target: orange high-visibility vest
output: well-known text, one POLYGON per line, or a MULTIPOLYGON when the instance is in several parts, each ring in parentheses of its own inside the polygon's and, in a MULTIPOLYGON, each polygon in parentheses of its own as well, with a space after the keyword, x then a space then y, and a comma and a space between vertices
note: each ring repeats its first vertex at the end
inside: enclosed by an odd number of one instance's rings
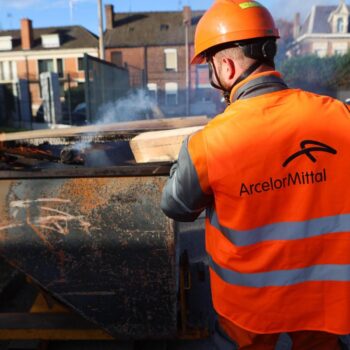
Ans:
POLYGON ((340 334, 350 333, 350 113, 343 103, 332 98, 292 89, 288 89, 236 101, 221 115, 212 120, 204 129, 191 137, 187 146, 204 192, 213 191, 215 206, 207 211, 206 228, 206 247, 209 258, 213 304, 219 314, 242 328, 258 333, 271 333, 304 330, 317 330, 340 334))

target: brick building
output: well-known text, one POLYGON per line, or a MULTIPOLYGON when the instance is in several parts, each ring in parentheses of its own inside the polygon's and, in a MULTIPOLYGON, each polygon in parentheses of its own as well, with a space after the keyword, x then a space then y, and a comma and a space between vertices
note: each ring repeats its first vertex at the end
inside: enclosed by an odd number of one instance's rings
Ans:
POLYGON ((97 37, 86 29, 80 26, 71 26, 43 28, 33 28, 32 21, 28 19, 21 19, 21 30, 0 30, 0 84, 12 84, 14 87, 16 82, 21 79, 28 80, 33 112, 34 116, 41 103, 41 97, 39 79, 40 73, 48 71, 57 73, 59 77, 62 90, 67 87, 69 79, 71 86, 75 86, 84 81, 84 73, 82 64, 84 54, 86 53, 92 56, 98 56, 98 41, 97 37))
POLYGON ((112 5, 105 5, 106 29, 104 37, 106 52, 106 60, 120 66, 127 66, 130 74, 130 84, 136 88, 147 88, 150 94, 158 104, 165 114, 170 115, 203 114, 215 114, 223 107, 220 103, 220 94, 212 88, 209 83, 207 65, 188 66, 188 62, 193 53, 193 43, 195 28, 204 11, 193 11, 188 7, 184 7, 183 11, 160 12, 115 13, 112 5))
POLYGON ((300 22, 300 15, 296 14, 294 22, 294 41, 288 53, 291 56, 315 54, 320 57, 329 56, 337 54, 344 54, 350 49, 350 8, 345 2, 345 0, 340 0, 338 6, 320 6, 316 5, 311 8, 311 12, 302 25, 300 22))

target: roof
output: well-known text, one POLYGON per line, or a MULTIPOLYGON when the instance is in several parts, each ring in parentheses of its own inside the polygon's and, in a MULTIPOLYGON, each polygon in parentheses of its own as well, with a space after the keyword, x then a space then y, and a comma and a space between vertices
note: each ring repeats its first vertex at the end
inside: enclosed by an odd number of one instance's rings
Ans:
POLYGON ((317 34, 321 33, 323 34, 332 33, 331 26, 328 21, 330 14, 338 8, 338 6, 314 6, 312 9, 310 14, 305 21, 302 26, 301 30, 300 35, 307 34, 317 34))
MULTIPOLYGON (((83 48, 98 48, 98 38, 92 33, 85 28, 81 26, 63 26, 61 27, 33 28, 33 39, 32 50, 72 49, 83 48), (60 48, 45 48, 42 46, 41 35, 55 34, 58 33, 60 38, 60 48)), ((0 37, 7 36, 12 36, 13 47, 12 51, 22 51, 21 42, 21 34, 20 30, 0 30, 0 37)))
MULTIPOLYGON (((182 11, 172 12, 145 12, 123 13, 114 13, 114 28, 111 30, 106 30, 104 35, 105 41, 106 48, 119 47, 159 46, 168 45, 185 45, 185 34, 183 20, 183 15, 182 11)), ((192 19, 189 34, 189 43, 193 43, 195 28, 198 22, 204 13, 204 11, 192 11, 192 19)))

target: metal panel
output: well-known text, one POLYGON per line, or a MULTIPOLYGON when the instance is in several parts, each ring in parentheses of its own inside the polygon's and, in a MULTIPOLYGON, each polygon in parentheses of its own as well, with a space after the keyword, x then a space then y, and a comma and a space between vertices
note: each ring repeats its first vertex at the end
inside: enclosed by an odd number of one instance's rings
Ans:
POLYGON ((176 336, 177 317, 176 252, 174 228, 169 220, 164 216, 159 208, 160 194, 166 177, 114 177, 1 180, 0 193, 0 252, 7 260, 30 276, 45 289, 58 299, 89 320, 94 322, 117 338, 159 338, 176 336))
POLYGON ((128 69, 119 67, 113 64, 85 54, 84 58, 85 74, 85 97, 88 121, 93 122, 99 121, 96 118, 101 115, 101 108, 106 106, 106 104, 113 103, 122 97, 126 96, 130 90, 129 81, 129 74, 128 69))

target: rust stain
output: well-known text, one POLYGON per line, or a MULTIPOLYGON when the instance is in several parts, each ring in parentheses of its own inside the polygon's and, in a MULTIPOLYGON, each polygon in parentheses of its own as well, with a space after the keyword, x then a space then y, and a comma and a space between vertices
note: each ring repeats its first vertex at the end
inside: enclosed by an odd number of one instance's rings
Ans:
MULTIPOLYGON (((87 178, 69 179, 60 187, 59 197, 70 199, 75 206, 79 208, 79 212, 86 215, 91 213, 95 209, 106 206, 110 201, 111 197, 121 193, 128 193, 131 189, 145 181, 141 178, 137 181, 135 181, 135 177, 115 177, 113 178, 87 178)), ((127 196, 123 195, 123 205, 128 200, 127 196)), ((130 201, 134 201, 135 195, 133 192, 130 197, 130 201)), ((136 196, 141 196, 141 193, 137 193, 136 196)))
POLYGON ((2 220, 6 219, 8 215, 7 202, 7 197, 9 193, 12 183, 12 181, 10 180, 1 180, 0 191, 0 216, 2 220))
POLYGON ((93 178, 91 179, 71 179, 66 181, 60 190, 60 197, 67 198, 71 199, 75 206, 77 206, 82 214, 88 214, 94 209, 98 207, 103 206, 107 204, 112 193, 108 193, 107 187, 111 180, 106 178, 93 178))

